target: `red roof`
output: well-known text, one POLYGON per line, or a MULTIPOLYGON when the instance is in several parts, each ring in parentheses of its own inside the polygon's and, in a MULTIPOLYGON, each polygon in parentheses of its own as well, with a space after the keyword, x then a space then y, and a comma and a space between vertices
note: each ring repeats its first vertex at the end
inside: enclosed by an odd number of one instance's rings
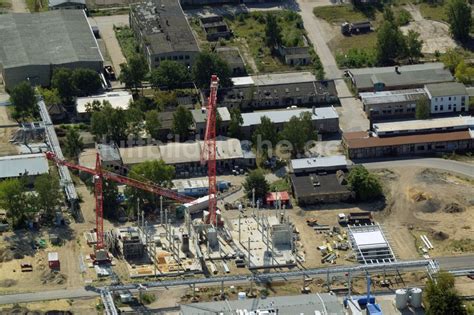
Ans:
POLYGON ((268 202, 272 202, 277 200, 284 201, 289 201, 290 199, 289 195, 287 191, 283 191, 281 192, 273 192, 267 193, 266 197, 266 201, 268 202))

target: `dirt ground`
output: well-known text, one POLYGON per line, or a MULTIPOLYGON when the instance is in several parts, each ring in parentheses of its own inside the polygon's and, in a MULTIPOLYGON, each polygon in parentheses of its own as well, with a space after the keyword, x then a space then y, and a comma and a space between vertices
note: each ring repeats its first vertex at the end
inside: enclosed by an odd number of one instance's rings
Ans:
POLYGON ((387 207, 374 217, 383 224, 388 233, 392 244, 399 258, 404 259, 419 257, 420 252, 418 246, 422 245, 419 234, 425 234, 433 244, 434 249, 428 252, 430 256, 454 255, 474 252, 473 228, 474 224, 474 181, 436 170, 408 167, 404 168, 398 168, 392 171, 384 170, 378 172, 387 191, 387 207))
POLYGON ((449 30, 449 25, 436 21, 424 19, 421 14, 418 7, 411 5, 409 5, 404 8, 410 12, 414 20, 406 26, 401 27, 402 32, 406 35, 410 29, 420 33, 420 38, 423 42, 422 53, 434 54, 436 50, 444 54, 448 49, 457 47, 456 42, 451 38, 449 30))
POLYGON ((2 305, 2 311, 7 312, 11 311, 11 312, 15 311, 15 314, 19 314, 18 309, 24 312, 21 314, 26 314, 28 309, 29 312, 37 312, 60 311, 69 311, 73 314, 96 314, 96 309, 95 307, 98 302, 98 298, 93 298, 91 299, 69 300, 58 300, 38 302, 26 303, 22 303, 18 305, 2 305))
MULTIPOLYGON (((19 128, 13 127, 15 128, 5 127, 6 128, 0 127, 0 156, 5 156, 18 154, 18 150, 17 147, 9 142, 13 133, 19 128)), ((8 108, 5 106, 0 106, 0 126, 11 125, 16 124, 16 121, 12 120, 9 116, 8 112, 8 108)))

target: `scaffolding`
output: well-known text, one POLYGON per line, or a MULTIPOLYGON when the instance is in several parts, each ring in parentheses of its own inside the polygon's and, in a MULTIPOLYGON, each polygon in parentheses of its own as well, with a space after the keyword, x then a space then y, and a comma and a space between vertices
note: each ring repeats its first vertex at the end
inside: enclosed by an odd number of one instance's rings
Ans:
MULTIPOLYGON (((37 96, 37 103, 41 118, 44 124, 47 143, 58 159, 64 160, 64 157, 51 119, 44 101, 41 96, 37 96)), ((76 206, 78 200, 78 196, 69 171, 66 165, 58 165, 58 169, 61 181, 61 184, 64 189, 68 201, 72 211, 75 215, 78 221, 82 221, 82 216, 79 210, 76 206)))
POLYGON ((372 264, 396 262, 396 258, 388 240, 384 233, 382 228, 377 224, 373 224, 369 225, 348 225, 349 237, 352 247, 355 252, 358 262, 366 264, 372 264), (366 239, 370 237, 370 240, 366 239))

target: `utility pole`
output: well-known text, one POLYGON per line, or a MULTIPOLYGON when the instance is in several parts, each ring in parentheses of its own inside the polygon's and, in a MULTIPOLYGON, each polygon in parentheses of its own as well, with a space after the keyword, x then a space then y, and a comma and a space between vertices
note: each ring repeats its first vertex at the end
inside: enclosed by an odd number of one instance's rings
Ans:
POLYGON ((252 188, 252 205, 253 215, 255 218, 255 188, 252 188))
POLYGON ((163 196, 160 196, 160 224, 163 225, 163 196))

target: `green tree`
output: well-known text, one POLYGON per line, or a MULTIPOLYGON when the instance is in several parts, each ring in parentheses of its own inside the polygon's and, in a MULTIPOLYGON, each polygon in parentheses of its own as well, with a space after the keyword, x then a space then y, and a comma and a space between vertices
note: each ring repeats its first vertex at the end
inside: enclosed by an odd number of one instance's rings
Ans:
POLYGON ((449 0, 446 6, 446 12, 450 26, 451 33, 455 39, 461 41, 459 42, 465 43, 469 40, 469 36, 470 28, 472 24, 472 18, 470 5, 468 4, 466 0, 449 0))
POLYGON ((384 10, 383 15, 384 20, 390 22, 391 24, 395 24, 395 16, 392 9, 391 10, 390 6, 385 6, 384 10))
POLYGON ((137 54, 129 58, 128 63, 124 63, 120 64, 121 74, 120 72, 119 78, 120 82, 124 83, 126 88, 137 91, 141 86, 142 81, 144 80, 148 72, 148 65, 144 57, 140 54, 137 54))
POLYGON ((455 76, 457 81, 468 85, 472 84, 474 81, 474 67, 472 66, 467 65, 464 60, 461 60, 457 66, 456 65, 455 76))
POLYGON ((449 272, 441 271, 437 274, 436 281, 429 279, 424 292, 425 297, 426 311, 426 315, 442 315, 451 314, 462 315, 467 314, 466 309, 462 306, 462 301, 457 292, 454 286, 454 277, 449 272))
POLYGON ((431 111, 430 106, 430 102, 428 98, 424 97, 419 99, 416 102, 416 108, 415 115, 416 119, 428 119, 430 116, 431 111))
POLYGON ((159 111, 157 110, 152 110, 145 113, 145 128, 148 133, 152 138, 157 139, 158 139, 160 135, 161 121, 159 115, 159 111))
POLYGON ((78 68, 73 70, 71 80, 77 94, 80 95, 91 95, 95 93, 100 90, 102 86, 100 78, 98 73, 91 69, 82 68, 78 68))
POLYGON ((104 180, 102 189, 103 197, 103 211, 104 217, 109 218, 117 218, 119 212, 117 211, 119 194, 118 190, 118 186, 116 182, 107 180, 104 180))
POLYGON ((173 128, 172 128, 174 133, 179 136, 179 140, 185 140, 188 138, 189 134, 189 129, 191 126, 193 122, 193 120, 191 112, 185 107, 181 105, 176 108, 178 109, 173 114, 173 128))
POLYGON ((135 140, 139 138, 140 134, 143 129, 143 113, 138 109, 133 107, 126 110, 127 130, 128 134, 133 136, 135 140))
POLYGON ((66 156, 67 157, 76 161, 77 161, 80 154, 83 151, 84 147, 83 139, 82 138, 77 130, 73 128, 69 128, 67 131, 64 146, 64 152, 66 156))
MULTIPOLYGON (((164 187, 168 187, 171 185, 171 181, 175 176, 175 167, 168 165, 162 160, 154 160, 152 161, 148 161, 133 166, 128 175, 130 178, 155 184, 164 187)), ((130 187, 126 187, 125 193, 129 199, 129 205, 135 208, 136 206, 137 200, 140 200, 140 204, 144 205, 146 201, 153 203, 157 198, 154 194, 130 187)))
POLYGON ((273 49, 277 46, 281 44, 282 40, 281 29, 278 23, 277 17, 273 14, 268 14, 266 19, 265 30, 265 36, 266 44, 269 48, 273 49))
POLYGON ((128 119, 124 110, 120 108, 114 109, 107 109, 106 107, 105 113, 107 120, 108 138, 116 143, 120 143, 120 141, 127 139, 128 119))
POLYGON ((216 74, 219 78, 219 85, 224 88, 232 86, 231 75, 231 71, 227 63, 218 56, 217 54, 205 52, 201 52, 197 57, 192 69, 192 73, 193 79, 195 83, 199 88, 204 89, 208 89, 210 85, 211 75, 216 74))
POLYGON ((57 89, 60 96, 64 103, 68 104, 72 103, 72 99, 76 94, 76 90, 72 80, 72 76, 73 72, 70 68, 58 68, 53 71, 51 82, 51 87, 57 89))
POLYGON ((370 201, 375 199, 383 195, 382 187, 378 178, 373 174, 369 173, 365 167, 361 165, 358 165, 350 170, 349 174, 347 179, 352 189, 355 193, 358 200, 363 201, 370 201))
POLYGON ((105 136, 107 136, 108 132, 107 119, 106 115, 101 111, 96 111, 92 113, 91 118, 91 133, 95 136, 96 140, 96 141, 100 141, 105 136))
POLYGON ((190 76, 187 68, 181 63, 174 61, 169 60, 165 60, 160 63, 158 68, 154 69, 151 73, 150 78, 150 82, 153 87, 157 88, 163 86, 165 86, 170 89, 174 89, 182 85, 182 84, 190 81, 190 76))
POLYGON ((22 182, 18 179, 8 179, 0 182, 0 208, 5 209, 7 214, 7 217, 11 223, 12 227, 15 228, 21 225, 26 217, 26 208, 24 204, 25 198, 25 188, 22 182))
POLYGON ((88 102, 85 106, 85 109, 87 113, 91 113, 95 112, 100 111, 104 108, 104 103, 107 102, 110 104, 111 103, 105 100, 104 100, 102 104, 99 100, 93 100, 92 102, 88 102))
POLYGON ((58 177, 50 174, 44 174, 37 177, 34 184, 35 190, 37 194, 36 198, 36 202, 39 209, 43 210, 46 218, 51 219, 54 217, 57 207, 61 204, 62 198, 62 194, 58 177))
POLYGON ((277 144, 278 138, 278 134, 274 124, 272 122, 266 115, 260 118, 260 123, 253 134, 252 139, 253 143, 259 147, 257 148, 262 148, 264 156, 268 158, 268 150, 272 148, 277 144), (268 145, 264 145, 263 141, 269 141, 268 145), (263 146, 258 145, 262 143, 263 146))
POLYGON ((416 60, 420 57, 422 56, 421 49, 422 49, 423 41, 419 39, 420 34, 410 29, 405 37, 405 38, 407 50, 407 56, 411 62, 415 61, 416 60))
POLYGON ((445 54, 441 57, 441 59, 447 69, 448 68, 451 72, 451 73, 455 73, 456 68, 458 65, 463 59, 461 55, 457 50, 453 49, 448 49, 445 54))
POLYGON ((304 151, 308 141, 315 140, 317 135, 312 123, 311 113, 305 112, 301 113, 299 117, 295 116, 290 118, 289 122, 285 123, 282 131, 280 134, 280 138, 287 141, 291 144, 292 148, 292 155, 295 156, 299 153, 304 151))
POLYGON ((249 198, 252 198, 252 190, 255 189, 255 199, 263 199, 266 195, 269 190, 269 185, 266 179, 262 170, 257 169, 250 172, 247 176, 243 184, 246 193, 249 198))
POLYGON ((228 130, 228 135, 231 137, 239 139, 241 138, 241 127, 243 123, 243 119, 239 108, 234 108, 230 110, 230 120, 228 130))
POLYGON ((402 57, 406 54, 406 44, 403 35, 398 27, 394 24, 388 21, 384 21, 381 26, 377 32, 377 59, 380 65, 388 65, 393 63, 395 59, 402 57))
POLYGON ((176 93, 173 91, 155 91, 153 98, 154 103, 155 102, 156 106, 155 108, 159 110, 163 110, 166 108, 174 108, 178 106, 178 102, 176 93))
POLYGON ((37 112, 36 102, 36 98, 34 89, 28 82, 24 81, 15 86, 12 90, 10 94, 10 101, 14 107, 14 111, 12 115, 14 119, 18 120, 33 115, 37 112))
POLYGON ((41 94, 46 105, 50 106, 51 105, 61 104, 61 98, 57 89, 53 88, 49 89, 43 88, 39 88, 40 94, 41 94))

